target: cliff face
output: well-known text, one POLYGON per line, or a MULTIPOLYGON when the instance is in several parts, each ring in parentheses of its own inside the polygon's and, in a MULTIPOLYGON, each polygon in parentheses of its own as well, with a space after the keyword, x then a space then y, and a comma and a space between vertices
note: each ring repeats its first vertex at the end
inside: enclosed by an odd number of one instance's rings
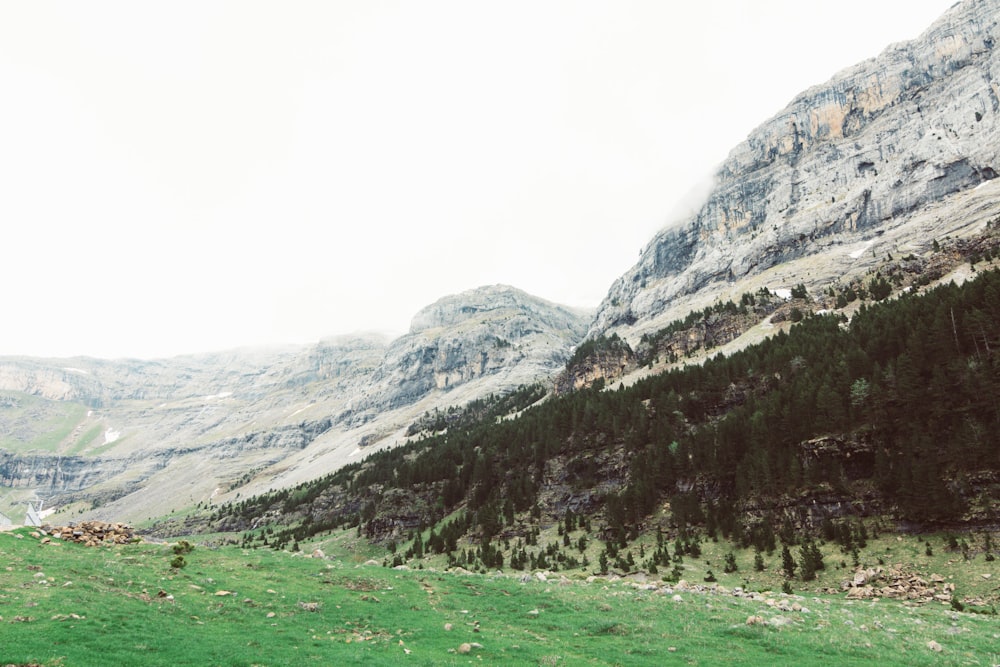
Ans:
POLYGON ((662 230, 645 249, 638 264, 613 284, 592 326, 591 336, 619 329, 623 334, 671 311, 677 300, 718 284, 738 281, 777 265, 838 246, 868 240, 900 224, 923 207, 997 177, 1000 166, 1000 102, 997 77, 1000 72, 1000 1, 968 0, 957 5, 915 41, 890 47, 878 57, 841 72, 826 84, 809 89, 735 148, 716 174, 716 185, 696 216, 662 230))
POLYGON ((589 316, 534 297, 511 287, 496 284, 445 297, 418 312, 412 320, 409 333, 393 341, 386 347, 378 364, 372 367, 362 383, 355 383, 353 397, 347 410, 338 417, 339 422, 354 426, 375 421, 386 412, 415 405, 428 396, 439 393, 444 401, 451 394, 453 404, 460 404, 491 392, 502 392, 551 377, 564 365, 572 349, 585 335, 589 316))
MULTIPOLYGON (((149 361, 128 360, 0 358, 0 488, 11 489, 14 505, 37 492, 50 506, 77 500, 94 504, 93 518, 116 519, 153 516, 203 501, 274 485, 290 485, 325 474, 366 450, 399 443, 408 427, 424 413, 550 378, 564 366, 574 346, 583 338, 590 317, 506 286, 490 286, 443 298, 416 314, 409 333, 392 342, 377 335, 352 335, 325 340, 314 346, 269 350, 240 350, 149 361)), ((9 504, 1 510, 21 509, 9 504)))
POLYGON ((571 350, 585 335, 588 318, 582 314, 534 297, 511 287, 497 285, 477 289, 446 297, 423 309, 412 320, 409 333, 395 341, 388 349, 385 362, 373 378, 374 386, 381 390, 366 406, 372 409, 393 408, 412 403, 430 391, 451 389, 483 378, 494 377, 495 390, 507 390, 542 379, 547 379, 564 366, 571 350))

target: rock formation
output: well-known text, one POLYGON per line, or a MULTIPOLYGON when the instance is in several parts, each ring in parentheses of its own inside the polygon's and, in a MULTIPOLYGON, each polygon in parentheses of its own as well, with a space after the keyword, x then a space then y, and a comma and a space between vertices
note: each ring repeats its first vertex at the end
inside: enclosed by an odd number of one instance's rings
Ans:
POLYGON ((561 369, 585 333, 590 317, 505 286, 489 286, 444 298, 417 313, 409 333, 391 342, 381 336, 362 334, 332 338, 312 346, 265 350, 239 350, 148 361, 128 360, 0 358, 0 435, 9 441, 7 449, 0 449, 0 487, 14 492, 7 500, 14 509, 37 493, 51 505, 81 500, 94 509, 82 518, 143 518, 248 490, 303 481, 329 472, 359 453, 403 441, 406 429, 422 414, 550 378, 561 369), (76 419, 75 427, 55 437, 52 426, 76 419))
POLYGON ((512 287, 495 285, 448 296, 421 310, 412 320, 409 333, 393 342, 388 348, 384 362, 372 376, 373 390, 360 407, 372 416, 379 411, 411 404, 434 389, 445 391, 482 378, 493 377, 493 391, 504 391, 550 377, 564 366, 571 350, 585 335, 588 318, 583 314, 529 295, 512 287))
POLYGON ((920 209, 995 178, 1000 167, 1000 99, 998 95, 1000 1, 970 0, 956 5, 917 40, 889 47, 881 55, 841 72, 828 82, 804 92, 735 148, 717 172, 714 190, 694 217, 664 228, 644 250, 638 263, 612 286, 591 329, 590 336, 617 331, 626 336, 685 314, 686 297, 747 278, 790 260, 873 239, 896 226, 904 225, 920 209))

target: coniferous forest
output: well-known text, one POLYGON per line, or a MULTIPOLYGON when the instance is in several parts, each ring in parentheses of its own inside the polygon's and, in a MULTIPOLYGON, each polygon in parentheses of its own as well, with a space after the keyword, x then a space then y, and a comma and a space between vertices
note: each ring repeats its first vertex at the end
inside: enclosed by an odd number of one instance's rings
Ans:
POLYGON ((629 387, 584 390, 539 401, 512 419, 498 420, 492 410, 484 420, 455 419, 444 432, 428 430, 405 445, 378 453, 312 482, 221 507, 212 516, 213 527, 241 531, 266 512, 290 526, 276 538, 280 544, 348 524, 373 540, 386 540, 402 528, 429 527, 462 508, 432 536, 436 552, 450 551, 459 535, 472 535, 484 545, 522 524, 518 517, 571 521, 580 516, 599 524, 606 539, 624 541, 651 527, 646 522, 657 507, 670 503, 674 530, 706 529, 747 545, 773 538, 773 529, 830 530, 830 520, 872 515, 898 523, 925 527, 995 523, 995 501, 1000 495, 1000 271, 990 270, 961 286, 949 284, 870 305, 863 303, 850 320, 840 313, 807 316, 789 330, 737 353, 649 377, 629 387))

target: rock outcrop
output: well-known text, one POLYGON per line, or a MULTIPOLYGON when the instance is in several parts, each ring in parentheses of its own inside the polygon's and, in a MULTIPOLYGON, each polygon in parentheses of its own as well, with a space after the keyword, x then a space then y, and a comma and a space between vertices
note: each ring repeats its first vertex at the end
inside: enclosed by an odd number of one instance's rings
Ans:
POLYGON ((409 333, 392 342, 351 418, 369 420, 380 411, 412 404, 434 390, 446 391, 486 378, 491 378, 492 391, 505 391, 540 380, 548 380, 565 365, 572 349, 585 335, 589 319, 587 315, 535 297, 509 286, 493 285, 445 297, 415 314, 409 333))
POLYGON ((663 229, 644 250, 638 264, 614 283, 599 310, 589 336, 618 332, 622 335, 649 330, 651 321, 665 322, 686 314, 684 297, 757 274, 782 263, 848 244, 869 241, 895 226, 905 224, 910 214, 996 177, 1000 166, 1000 91, 997 83, 1000 4, 997 0, 969 0, 956 5, 917 40, 890 47, 879 56, 839 73, 829 82, 806 91, 733 150, 716 175, 716 185, 696 216, 663 229))
POLYGON ((362 451, 396 444, 420 415, 550 378, 563 368, 575 345, 583 338, 590 316, 503 286, 490 286, 443 298, 417 313, 409 333, 392 342, 378 335, 361 334, 332 338, 311 346, 264 350, 237 350, 148 361, 130 360, 0 358, 0 434, 7 438, 7 449, 0 449, 0 486, 14 492, 4 509, 16 510, 37 492, 49 506, 78 501, 94 510, 81 518, 142 518, 233 494, 276 484, 292 485, 328 473, 362 451))

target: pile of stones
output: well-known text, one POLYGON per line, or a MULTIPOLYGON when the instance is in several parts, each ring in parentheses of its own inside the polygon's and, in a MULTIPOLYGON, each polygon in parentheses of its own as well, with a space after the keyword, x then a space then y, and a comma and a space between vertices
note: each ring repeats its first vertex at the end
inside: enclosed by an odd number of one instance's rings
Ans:
POLYGON ((852 580, 843 582, 841 586, 842 591, 846 591, 849 599, 889 598, 922 602, 938 601, 945 602, 950 601, 955 590, 955 585, 945 580, 941 575, 932 574, 929 581, 915 574, 906 572, 900 565, 884 569, 880 567, 858 570, 852 580))
POLYGON ((71 523, 67 526, 58 527, 42 526, 42 532, 54 539, 58 539, 80 543, 90 546, 97 546, 103 544, 126 544, 132 541, 134 536, 134 529, 129 525, 117 522, 113 523, 98 521, 85 521, 77 523, 71 523))

